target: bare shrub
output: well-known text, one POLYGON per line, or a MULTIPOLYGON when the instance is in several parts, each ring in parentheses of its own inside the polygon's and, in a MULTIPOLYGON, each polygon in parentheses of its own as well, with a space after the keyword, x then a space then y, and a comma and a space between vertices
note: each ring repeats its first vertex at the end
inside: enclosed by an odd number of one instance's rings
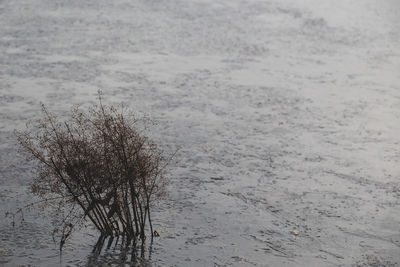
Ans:
POLYGON ((165 188, 164 171, 167 161, 155 143, 138 131, 136 126, 139 120, 122 107, 119 111, 114 105, 109 107, 102 104, 100 96, 100 103, 85 111, 79 108, 73 108, 70 118, 62 120, 49 112, 43 104, 42 109, 44 117, 34 122, 32 127, 23 132, 17 132, 18 140, 23 149, 37 162, 37 176, 31 185, 32 192, 46 201, 50 200, 53 205, 57 201, 58 211, 62 211, 63 215, 61 219, 55 221, 57 228, 56 232, 61 239, 60 250, 75 227, 88 219, 100 232, 102 237, 124 235, 130 240, 146 240, 146 229, 150 228, 152 238, 153 230, 150 210, 154 200, 162 196, 165 188))

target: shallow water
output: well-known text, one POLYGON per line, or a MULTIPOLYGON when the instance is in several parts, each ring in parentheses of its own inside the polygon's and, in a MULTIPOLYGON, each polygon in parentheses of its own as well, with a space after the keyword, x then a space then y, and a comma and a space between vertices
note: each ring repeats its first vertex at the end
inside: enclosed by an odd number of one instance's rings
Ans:
POLYGON ((26 213, 24 223, 13 229, 8 219, 0 219, 0 265, 67 266, 129 264, 160 266, 320 266, 355 265, 395 266, 400 264, 400 164, 400 3, 394 0, 381 1, 365 0, 341 1, 173 0, 104 1, 24 0, 18 1, 2 0, 0 7, 0 213, 23 205, 31 199, 26 187, 32 179, 31 167, 18 152, 13 130, 23 128, 26 121, 40 116, 40 102, 47 104, 51 110, 64 114, 72 104, 93 104, 98 89, 103 90, 106 103, 125 101, 132 109, 148 114, 158 123, 150 134, 169 151, 181 148, 169 172, 168 197, 156 207, 153 215, 155 227, 160 234, 143 259, 139 255, 132 261, 130 252, 118 246, 103 250, 98 256, 91 253, 97 238, 96 233, 89 228, 76 233, 61 255, 51 239, 49 218, 39 216, 35 210, 26 213))

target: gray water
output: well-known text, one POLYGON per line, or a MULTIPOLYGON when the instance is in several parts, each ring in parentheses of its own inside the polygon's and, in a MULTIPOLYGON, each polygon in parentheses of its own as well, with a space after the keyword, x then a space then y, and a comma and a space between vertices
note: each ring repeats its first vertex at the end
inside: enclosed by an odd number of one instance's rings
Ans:
POLYGON ((51 219, 37 210, 26 211, 25 220, 12 229, 9 217, 0 219, 0 265, 65 266, 101 265, 204 266, 399 266, 400 259, 400 2, 394 0, 266 1, 250 0, 113 0, 66 1, 62 0, 2 0, 0 6, 0 213, 20 207, 32 200, 28 186, 33 177, 32 166, 18 152, 13 129, 23 129, 27 120, 40 117, 40 102, 45 103, 53 111, 64 115, 73 104, 95 103, 98 88, 104 92, 106 103, 124 102, 139 113, 147 114, 158 123, 151 131, 152 138, 162 145, 167 153, 181 148, 169 170, 168 196, 153 210, 154 226, 161 235, 141 251, 114 245, 98 254, 91 253, 98 235, 90 226, 75 233, 61 255, 51 236, 51 219))

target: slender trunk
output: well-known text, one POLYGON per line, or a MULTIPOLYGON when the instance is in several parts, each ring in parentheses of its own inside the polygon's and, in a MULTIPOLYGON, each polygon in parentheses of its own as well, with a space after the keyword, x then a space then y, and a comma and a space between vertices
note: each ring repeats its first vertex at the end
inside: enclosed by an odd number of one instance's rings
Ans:
POLYGON ((151 234, 151 238, 153 241, 154 234, 152 224, 150 212, 149 205, 149 199, 147 199, 147 203, 148 209, 147 207, 148 219, 150 227, 151 234))
POLYGON ((135 196, 136 195, 133 183, 131 180, 129 181, 130 189, 131 202, 133 213, 135 226, 136 230, 136 231, 134 232, 139 233, 138 218, 137 214, 137 210, 135 196))
POLYGON ((140 217, 140 236, 143 242, 144 238, 144 226, 145 228, 144 214, 143 209, 141 204, 139 202, 138 206, 139 206, 140 215, 139 219, 140 217))
POLYGON ((124 211, 128 224, 128 232, 130 237, 133 237, 134 235, 134 231, 132 223, 132 218, 128 201, 128 190, 127 184, 125 189, 124 196, 124 211))

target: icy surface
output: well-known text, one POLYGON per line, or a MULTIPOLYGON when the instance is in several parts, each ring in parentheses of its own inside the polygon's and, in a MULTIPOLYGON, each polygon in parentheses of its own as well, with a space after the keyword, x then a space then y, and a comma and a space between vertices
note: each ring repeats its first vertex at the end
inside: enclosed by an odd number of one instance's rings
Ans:
MULTIPOLYGON (((154 213, 154 224, 161 236, 138 264, 158 266, 369 266, 395 266, 400 264, 400 4, 398 0, 303 0, 111 0, 0 0, 0 213, 21 206, 31 201, 27 186, 32 179, 31 167, 18 152, 13 130, 23 128, 27 120, 40 116, 40 102, 47 104, 51 110, 63 114, 74 104, 87 104, 96 101, 96 90, 102 89, 107 103, 124 101, 133 109, 150 115, 158 124, 153 130, 153 138, 170 150, 182 147, 169 174, 169 195, 154 213)), ((76 234, 60 256, 57 245, 51 241, 49 220, 32 212, 13 230, 8 219, 0 219, 0 264, 48 266, 67 265, 108 265, 125 262, 132 263, 130 252, 111 247, 98 256, 91 253, 97 234, 89 228, 76 234)))

